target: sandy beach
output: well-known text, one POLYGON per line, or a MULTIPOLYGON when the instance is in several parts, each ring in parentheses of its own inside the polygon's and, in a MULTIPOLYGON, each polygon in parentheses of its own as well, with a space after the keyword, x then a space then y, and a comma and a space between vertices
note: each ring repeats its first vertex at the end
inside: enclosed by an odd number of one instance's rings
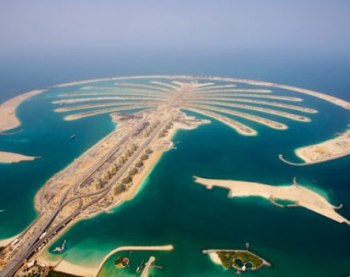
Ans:
POLYGON ((21 125, 21 123, 17 117, 16 112, 16 110, 20 104, 21 104, 26 100, 34 96, 42 93, 46 91, 47 90, 33 90, 20 95, 10 99, 0 105, 0 133, 9 130, 13 129, 21 125))
POLYGON ((210 258, 213 263, 218 265, 222 265, 221 261, 218 255, 215 251, 210 252, 206 253, 208 254, 210 258))
POLYGON ((19 236, 19 234, 17 235, 6 239, 0 240, 0 247, 2 247, 6 246, 13 241, 19 236))
POLYGON ((161 246, 122 246, 115 249, 108 253, 99 264, 98 266, 88 266, 75 264, 68 261, 64 259, 58 261, 50 260, 49 256, 44 253, 36 259, 40 264, 45 265, 49 265, 53 267, 55 271, 80 276, 89 277, 93 277, 98 276, 98 274, 107 260, 116 253, 124 251, 171 251, 175 248, 171 245, 163 245, 161 246))
POLYGON ((38 158, 39 157, 28 156, 20 154, 15 153, 7 152, 0 151, 0 163, 16 163, 24 161, 32 161, 38 158))
POLYGON ((212 112, 208 110, 203 110, 199 108, 191 107, 186 107, 182 110, 186 110, 201 114, 206 115, 217 120, 222 123, 234 129, 235 130, 240 134, 248 136, 255 136, 258 134, 257 131, 241 123, 230 118, 225 117, 220 114, 212 112))
POLYGON ((250 120, 254 122, 257 122, 261 124, 271 128, 280 130, 284 130, 288 129, 288 126, 279 122, 262 117, 254 115, 228 109, 206 105, 189 105, 190 107, 194 107, 194 108, 212 111, 222 113, 233 115, 239 117, 250 120))
POLYGON ((153 264, 156 259, 154 256, 151 256, 148 261, 147 261, 143 271, 142 270, 141 277, 148 277, 151 269, 152 264, 153 264))
POLYGON ((107 254, 101 262, 98 268, 96 268, 95 273, 96 271, 95 276, 97 276, 100 271, 107 260, 113 255, 119 252, 124 251, 171 251, 174 249, 173 245, 165 245, 163 246, 125 246, 119 247, 113 250, 107 254))
MULTIPOLYGON (((196 128, 201 124, 209 123, 209 121, 199 121, 192 117, 186 116, 186 122, 178 121, 173 122, 172 126, 165 135, 156 139, 152 144, 153 153, 149 155, 148 159, 144 161, 143 168, 134 177, 132 183, 128 189, 116 197, 115 201, 104 208, 88 210, 82 213, 73 221, 66 225, 60 234, 53 240, 46 245, 46 247, 41 250, 39 254, 42 261, 46 260, 51 263, 52 263, 45 252, 48 247, 68 229, 75 224, 81 219, 96 216, 96 215, 120 205, 124 202, 133 199, 140 190, 144 181, 147 176, 158 162, 164 152, 172 148, 172 144, 171 140, 175 133, 180 129, 192 129, 196 128)), ((80 272, 84 272, 85 276, 93 276, 92 273, 97 272, 92 268, 84 269, 78 266, 65 261, 60 261, 55 268, 55 270, 67 273, 76 274, 83 274, 80 272)), ((121 247, 114 250, 106 256, 105 260, 108 259, 108 255, 112 255, 119 251, 128 250, 158 250, 169 251, 174 248, 170 244, 165 246, 139 246, 121 247)), ((86 153, 82 155, 81 160, 85 157, 90 159, 92 150, 96 151, 102 146, 98 144, 106 145, 106 143, 115 143, 115 135, 113 133, 96 145, 86 153)), ((36 197, 36 206, 38 210, 46 209, 41 202, 42 197, 45 193, 45 189, 42 189, 40 193, 36 197)), ((123 128, 131 128, 122 124, 119 125, 117 133, 123 132, 123 128)), ((77 168, 71 165, 74 169, 78 174, 77 168)), ((76 163, 83 162, 76 159, 76 163)), ((84 171, 88 168, 84 166, 84 171)), ((102 261, 101 267, 105 261, 102 261)), ((60 180, 66 179, 61 177, 60 180)), ((98 273, 100 269, 96 269, 98 273)), ((72 178, 67 175, 67 178, 72 178)))
POLYGON ((274 199, 288 200, 296 203, 300 206, 326 217, 339 223, 346 223, 350 226, 350 221, 339 214, 334 210, 338 209, 332 205, 322 196, 309 188, 298 185, 280 186, 275 186, 259 183, 241 181, 208 179, 196 177, 194 177, 196 183, 200 184, 210 189, 214 187, 220 187, 230 190, 229 197, 241 197, 258 196, 269 200, 274 199))

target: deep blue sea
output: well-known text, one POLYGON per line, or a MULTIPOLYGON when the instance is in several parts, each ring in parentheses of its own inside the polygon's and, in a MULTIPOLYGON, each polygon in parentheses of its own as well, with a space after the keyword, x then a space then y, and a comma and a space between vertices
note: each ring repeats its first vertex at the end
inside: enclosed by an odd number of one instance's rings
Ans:
MULTIPOLYGON (((152 270, 153 276, 232 276, 234 271, 225 271, 211 262, 201 251, 208 248, 243 248, 245 242, 250 242, 252 250, 272 263, 272 268, 265 268, 257 272, 243 274, 249 276, 350 276, 350 227, 343 224, 339 224, 302 208, 281 209, 260 198, 232 199, 227 197, 227 191, 218 189, 210 191, 194 183, 192 179, 193 175, 210 178, 222 178, 253 181, 278 185, 290 183, 295 175, 302 183, 325 193, 334 204, 343 203, 345 207, 340 211, 345 217, 350 218, 350 157, 308 167, 292 167, 278 161, 278 154, 283 153, 292 160, 294 148, 325 140, 346 129, 350 121, 350 113, 326 102, 297 94, 310 106, 319 110, 319 114, 311 116, 313 121, 307 125, 288 121, 289 129, 285 131, 277 131, 253 124, 260 134, 255 137, 242 137, 230 128, 215 121, 192 131, 179 131, 174 138, 176 149, 167 152, 153 170, 134 199, 116 208, 112 214, 103 214, 75 225, 52 246, 55 247, 67 239, 67 247, 62 255, 69 261, 83 265, 96 264, 112 249, 125 245, 140 245, 173 244, 175 248, 173 252, 155 253, 132 253, 133 264, 129 270, 121 273, 114 269, 114 257, 109 259, 100 276, 133 276, 135 265, 152 254, 157 256, 157 264, 164 265, 164 270, 152 270)), ((197 53, 193 55, 186 54, 168 55, 163 54, 138 56, 134 55, 88 56, 78 55, 70 57, 48 56, 7 58, 0 66, 0 102, 26 91, 69 81, 103 77, 149 74, 183 74, 228 76, 282 83, 321 91, 350 101, 350 63, 345 60, 304 55, 293 57, 277 54, 260 53, 260 55, 215 54, 207 55, 197 53)), ((22 231, 37 215, 33 207, 34 195, 47 179, 60 170, 115 128, 107 114, 72 122, 64 122, 60 114, 54 113, 50 103, 56 92, 69 92, 71 88, 66 88, 33 98, 19 107, 18 114, 23 122, 19 134, 0 136, 0 150, 17 152, 42 157, 34 162, 5 165, 0 165, 0 210, 6 210, 0 213, 0 239, 10 237, 22 231), (76 134, 76 139, 70 140, 70 134, 76 134)))

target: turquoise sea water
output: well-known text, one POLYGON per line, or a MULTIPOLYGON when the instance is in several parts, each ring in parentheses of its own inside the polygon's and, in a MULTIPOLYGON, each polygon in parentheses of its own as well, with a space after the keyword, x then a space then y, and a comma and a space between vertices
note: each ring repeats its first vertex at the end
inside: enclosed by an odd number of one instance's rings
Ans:
MULTIPOLYGON (((343 203, 345 208, 339 212, 350 219, 349 157, 310 167, 291 167, 278 161, 278 154, 282 153, 292 160, 297 160, 292 153, 295 148, 324 140, 345 129, 350 122, 349 114, 337 107, 316 99, 302 96, 307 104, 321 111, 316 115, 311 115, 313 123, 305 124, 282 120, 291 127, 285 131, 277 131, 251 124, 260 134, 256 137, 248 138, 239 135, 233 130, 215 121, 192 131, 179 131, 174 139, 177 148, 165 154, 144 183, 141 192, 132 200, 115 209, 112 214, 106 214, 78 223, 54 244, 52 248, 67 240, 67 246, 62 256, 69 261, 85 265, 98 263, 111 250, 122 245, 155 245, 174 244, 175 250, 171 252, 149 252, 132 253, 131 260, 138 264, 144 258, 155 255, 157 259, 156 264, 165 265, 164 270, 152 270, 153 276, 231 276, 233 271, 224 271, 210 262, 209 258, 200 252, 205 248, 241 248, 248 240, 252 250, 272 263, 274 267, 243 275, 251 276, 347 276, 350 272, 350 255, 348 250, 350 245, 349 226, 337 223, 301 208, 289 209, 280 209, 260 198, 233 199, 227 198, 227 191, 216 189, 210 191, 192 181, 193 175, 211 178, 239 179, 274 184, 289 184, 295 175, 301 182, 325 193, 333 203, 343 203)), ((24 229, 36 215, 33 206, 33 198, 36 192, 48 178, 68 164, 114 128, 108 116, 100 116, 73 122, 62 122, 62 116, 53 112, 53 107, 48 104, 53 98, 54 93, 36 97, 22 105, 18 112, 23 121, 22 132, 15 135, 0 137, 1 150, 18 152, 43 157, 33 162, 14 165, 0 165, 1 182, 0 209, 6 210, 0 214, 0 239, 12 236, 24 229), (75 140, 68 139, 72 133, 77 135, 75 140)), ((329 91, 328 87, 320 81, 314 83, 306 76, 292 83, 298 86, 313 86, 321 91, 329 91)), ((113 266, 113 256, 104 267, 101 276, 120 276, 113 266)), ((339 88, 334 81, 333 92, 346 99, 350 97, 342 90, 347 84, 339 81, 339 88)), ((219 68, 216 75, 230 75, 230 68, 219 68)), ((283 82, 283 78, 275 76, 267 81, 283 82)), ((135 273, 130 269, 121 276, 135 273)), ((70 87, 55 92, 70 91, 70 87)), ((245 77, 255 79, 245 72, 245 77)))

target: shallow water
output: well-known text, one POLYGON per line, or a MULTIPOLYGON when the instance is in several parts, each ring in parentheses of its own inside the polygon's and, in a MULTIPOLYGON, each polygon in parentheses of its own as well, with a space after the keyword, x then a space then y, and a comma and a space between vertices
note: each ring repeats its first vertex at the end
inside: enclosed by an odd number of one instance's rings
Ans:
MULTIPOLYGON (((156 245, 173 244, 176 250, 169 252, 142 252, 133 254, 131 268, 122 273, 114 268, 113 262, 118 253, 106 263, 100 276, 133 276, 136 264, 152 255, 157 257, 156 263, 164 266, 163 270, 152 269, 153 276, 231 276, 233 271, 225 271, 211 262, 201 251, 208 248, 244 248, 245 242, 250 242, 251 250, 272 263, 273 267, 244 275, 249 276, 344 276, 350 272, 350 255, 348 249, 350 245, 349 227, 332 221, 301 208, 281 209, 260 198, 227 199, 227 191, 218 189, 208 190, 192 181, 192 175, 211 178, 226 178, 274 184, 289 184, 296 175, 301 183, 320 191, 334 203, 343 203, 345 208, 339 212, 350 219, 350 194, 348 169, 350 162, 349 157, 323 164, 306 167, 291 167, 278 161, 278 154, 282 153, 291 160, 297 160, 293 153, 295 148, 327 139, 337 132, 344 130, 350 122, 349 113, 328 103, 298 94, 293 94, 305 98, 305 103, 321 112, 316 115, 311 115, 313 122, 306 124, 283 120, 290 128, 285 131, 276 131, 254 124, 250 125, 259 131, 259 136, 250 138, 240 136, 233 130, 215 121, 192 131, 179 131, 174 139, 177 148, 165 154, 144 183, 142 189, 134 199, 116 208, 112 214, 104 214, 77 224, 52 246, 51 250, 67 239, 66 249, 62 255, 69 261, 85 265, 97 264, 112 249, 125 245, 156 245)), ((33 162, 14 165, 0 165, 1 187, 0 208, 6 210, 0 214, 0 238, 10 237, 24 229, 36 216, 33 206, 33 198, 36 192, 50 176, 67 165, 114 128, 108 116, 104 115, 72 122, 62 122, 62 115, 54 113, 50 104, 55 94, 70 91, 71 88, 63 88, 49 94, 36 97, 22 105, 17 113, 23 120, 23 132, 10 136, 0 136, 1 150, 18 152, 43 157, 33 162), (69 140, 70 134, 77 134, 76 140, 69 140)), ((329 92, 329 84, 320 79, 321 71, 316 79, 312 75, 290 77, 270 72, 267 81, 285 82, 329 92)), ((332 93, 349 100, 344 88, 350 84, 343 81, 333 81, 332 93)), ((228 76, 239 69, 227 66, 217 70, 207 67, 207 73, 215 72, 228 76)), ((262 77, 258 70, 249 77, 248 69, 241 68, 246 78, 262 77)))

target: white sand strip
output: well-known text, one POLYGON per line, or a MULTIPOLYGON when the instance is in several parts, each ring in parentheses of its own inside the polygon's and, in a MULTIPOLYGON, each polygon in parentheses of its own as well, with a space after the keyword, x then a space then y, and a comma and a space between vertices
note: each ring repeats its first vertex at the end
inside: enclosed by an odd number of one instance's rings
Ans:
POLYGON ((20 95, 10 99, 0 105, 0 133, 9 130, 13 129, 21 125, 21 123, 17 117, 16 111, 19 106, 26 100, 34 96, 42 93, 46 91, 47 90, 33 90, 20 95))
POLYGON ((24 161, 32 161, 38 158, 40 157, 28 156, 24 155, 15 153, 7 152, 0 151, 0 163, 16 163, 24 161))
POLYGON ((275 186, 259 183, 241 181, 227 180, 207 179, 198 177, 194 177, 196 182, 210 189, 214 187, 220 187, 230 190, 229 197, 241 197, 258 196, 267 199, 275 199, 288 200, 296 203, 300 206, 326 217, 340 223, 346 223, 350 226, 350 221, 339 214, 334 210, 337 208, 330 204, 323 196, 308 188, 299 185, 279 186, 275 186))

